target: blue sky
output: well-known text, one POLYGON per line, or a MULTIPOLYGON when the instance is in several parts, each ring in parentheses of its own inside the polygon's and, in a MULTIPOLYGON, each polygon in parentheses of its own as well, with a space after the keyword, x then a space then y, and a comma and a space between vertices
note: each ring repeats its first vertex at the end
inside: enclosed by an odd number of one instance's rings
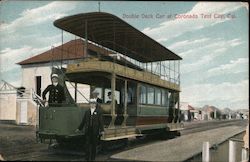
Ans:
MULTIPOLYGON (((249 15, 248 4, 237 2, 127 2, 121 1, 113 2, 101 2, 101 11, 111 13, 119 17, 182 57, 181 66, 181 102, 188 102, 194 106, 212 105, 222 108, 228 107, 235 109, 244 108, 248 109, 249 105, 248 101, 249 77, 248 73, 249 69, 249 50, 248 46, 249 42, 249 34, 248 19, 249 15), (128 18, 123 15, 139 14, 139 18, 128 18), (142 15, 152 15, 154 18, 146 18, 142 15), (164 15, 157 19, 156 15, 164 15), (206 17, 203 15, 211 15, 206 17)), ((14 64, 20 61, 50 49, 52 45, 61 45, 61 30, 53 26, 53 21, 64 16, 80 13, 98 11, 98 2, 94 1, 75 1, 71 2, 63 1, 5 1, 0 3, 0 79, 4 79, 16 86, 20 86, 21 82, 21 66, 14 64)), ((72 34, 65 34, 64 42, 75 38, 72 34)))

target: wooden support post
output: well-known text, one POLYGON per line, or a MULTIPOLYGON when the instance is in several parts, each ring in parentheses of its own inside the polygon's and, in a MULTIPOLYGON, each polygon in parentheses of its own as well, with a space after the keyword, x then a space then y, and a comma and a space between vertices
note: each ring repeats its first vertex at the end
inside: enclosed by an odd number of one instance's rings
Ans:
POLYGON ((127 91, 127 80, 125 80, 124 85, 125 90, 124 94, 125 92, 124 105, 124 115, 123 113, 124 119, 122 123, 122 126, 126 126, 127 116, 128 118, 127 109, 127 96, 128 98, 127 91))
POLYGON ((173 106, 172 104, 173 112, 173 118, 172 123, 175 123, 176 112, 174 111, 176 111, 175 100, 175 92, 172 92, 173 106))
POLYGON ((160 63, 160 79, 161 77, 161 68, 162 64, 161 66, 161 60, 160 63))
POLYGON ((171 61, 169 61, 169 80, 167 80, 171 82, 170 70, 171 66, 170 65, 171 61))
POLYGON ((203 142, 202 156, 202 162, 209 162, 209 157, 210 159, 209 154, 209 142, 203 142))
POLYGON ((236 142, 231 140, 229 140, 229 162, 236 162, 236 142))
POLYGON ((115 102, 115 95, 116 79, 116 75, 113 71, 111 78, 111 92, 112 96, 111 109, 111 115, 112 119, 110 123, 109 128, 112 127, 114 127, 115 120, 117 115, 115 112, 116 103, 115 102))
POLYGON ((175 73, 176 73, 175 68, 175 60, 174 63, 174 81, 172 82, 176 83, 176 79, 175 76, 176 78, 175 73))
POLYGON ((179 123, 181 114, 180 107, 180 97, 179 92, 176 92, 178 96, 178 102, 177 100, 178 104, 177 102, 178 115, 178 118, 177 121, 178 119, 177 123, 179 123))
POLYGON ((77 104, 77 82, 75 82, 75 101, 77 104))
POLYGON ((178 85, 180 85, 180 61, 178 61, 178 85))
POLYGON ((62 69, 63 56, 63 29, 62 32, 62 44, 61 57, 61 67, 62 69))
POLYGON ((112 99, 112 103, 111 101, 112 107, 112 114, 115 114, 115 89, 116 85, 115 81, 116 83, 116 78, 115 73, 112 73, 111 85, 112 97, 111 95, 112 99))

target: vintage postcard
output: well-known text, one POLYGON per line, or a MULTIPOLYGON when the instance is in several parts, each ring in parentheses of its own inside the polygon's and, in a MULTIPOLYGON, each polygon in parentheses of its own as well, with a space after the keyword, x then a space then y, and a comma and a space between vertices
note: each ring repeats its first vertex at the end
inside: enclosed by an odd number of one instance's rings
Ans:
POLYGON ((248 161, 249 149, 249 4, 245 2, 232 2, 156 1, 27 1, 11 1, 5 0, 0 2, 0 161, 85 161, 164 161, 171 162, 176 161, 207 162, 248 161))

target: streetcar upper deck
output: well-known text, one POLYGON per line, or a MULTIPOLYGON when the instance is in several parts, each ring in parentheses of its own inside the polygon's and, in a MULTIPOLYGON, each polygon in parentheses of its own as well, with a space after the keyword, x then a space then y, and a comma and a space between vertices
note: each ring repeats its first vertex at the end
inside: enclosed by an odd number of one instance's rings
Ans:
MULTIPOLYGON (((150 84, 156 84, 161 83, 160 86, 164 85, 169 88, 179 91, 180 89, 180 61, 182 58, 165 47, 118 17, 108 13, 100 12, 92 12, 90 13, 85 13, 69 16, 59 19, 54 22, 54 25, 59 28, 82 38, 110 51, 110 53, 102 54, 95 53, 94 55, 98 58, 98 66, 99 66, 104 65, 98 69, 98 67, 93 68, 102 71, 106 69, 109 73, 112 68, 108 62, 115 63, 115 67, 120 70, 126 68, 134 74, 140 80, 144 82, 155 79, 155 81, 150 81, 150 84)), ((95 66, 90 62, 88 67, 86 66, 86 58, 83 64, 77 64, 70 66, 67 71, 71 73, 78 72, 91 71, 90 67, 95 66)), ((123 74, 122 70, 116 72, 120 75, 127 75, 123 77, 128 77, 129 73, 123 74)), ((85 50, 88 55, 93 55, 93 53, 87 49, 85 50)), ((136 77, 131 76, 132 78, 136 77)))

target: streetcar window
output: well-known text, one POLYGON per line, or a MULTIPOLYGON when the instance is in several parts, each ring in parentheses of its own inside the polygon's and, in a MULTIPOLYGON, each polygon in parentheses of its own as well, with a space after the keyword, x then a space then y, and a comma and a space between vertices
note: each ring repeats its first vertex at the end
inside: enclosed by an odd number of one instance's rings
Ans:
POLYGON ((178 101, 176 97, 176 94, 178 93, 174 92, 169 92, 169 105, 170 107, 174 107, 178 106, 176 105, 178 101))
MULTIPOLYGON (((105 89, 104 96, 104 103, 108 103, 112 100, 108 97, 108 93, 111 92, 111 89, 105 89)), ((117 104, 120 104, 120 92, 119 91, 115 91, 115 99, 117 102, 117 104)))
POLYGON ((136 83, 132 82, 128 82, 127 97, 127 103, 130 104, 136 104, 136 86, 137 88, 136 83))
POLYGON ((155 104, 157 105, 161 105, 161 90, 159 88, 155 88, 155 104))
POLYGON ((141 85, 140 88, 140 103, 142 104, 146 104, 147 103, 146 100, 146 87, 143 85, 141 85))
POLYGON ((66 85, 69 92, 71 96, 75 101, 77 103, 88 103, 88 101, 90 97, 90 86, 86 84, 77 83, 71 82, 66 81, 66 85))
POLYGON ((168 104, 168 91, 163 89, 162 90, 162 106, 167 106, 168 104))
POLYGON ((85 84, 77 83, 77 99, 76 103, 88 103, 87 99, 88 101, 90 97, 90 86, 85 84))
MULTIPOLYGON (((95 88, 94 87, 92 91, 95 92, 97 92, 98 93, 97 98, 101 99, 102 101, 103 99, 102 88, 98 87, 95 88)), ((91 97, 93 97, 92 95, 91 97)))
POLYGON ((147 104, 154 104, 155 103, 154 98, 154 88, 152 87, 147 87, 147 104))

